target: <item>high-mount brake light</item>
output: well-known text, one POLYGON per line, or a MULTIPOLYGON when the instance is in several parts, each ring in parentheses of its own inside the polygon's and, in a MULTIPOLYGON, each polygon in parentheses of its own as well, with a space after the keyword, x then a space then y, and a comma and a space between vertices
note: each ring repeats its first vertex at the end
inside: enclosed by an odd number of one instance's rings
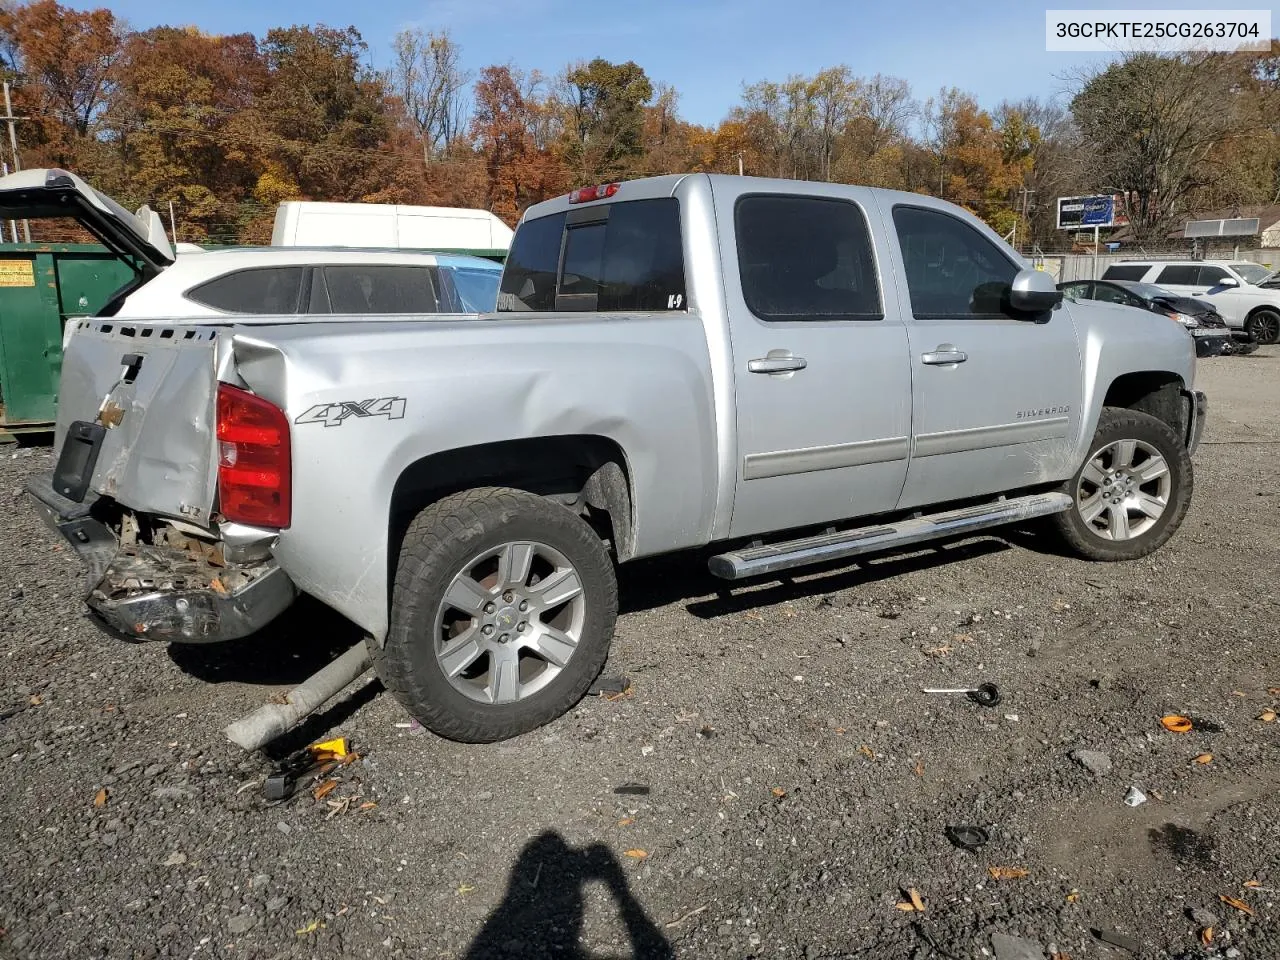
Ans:
POLYGON ((571 192, 569 196, 569 203, 573 204, 611 198, 617 193, 621 184, 617 182, 579 188, 571 192))
POLYGON ((257 526, 282 529, 291 525, 291 451, 289 422, 285 413, 268 401, 250 392, 225 383, 218 385, 216 426, 220 512, 227 520, 257 526))

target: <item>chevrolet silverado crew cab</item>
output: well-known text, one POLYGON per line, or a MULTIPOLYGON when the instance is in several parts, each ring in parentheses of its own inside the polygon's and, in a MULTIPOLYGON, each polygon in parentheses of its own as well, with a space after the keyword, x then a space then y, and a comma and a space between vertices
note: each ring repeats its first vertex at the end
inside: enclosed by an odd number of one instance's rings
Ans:
POLYGON ((47 516, 89 563, 88 606, 98 619, 126 636, 190 643, 226 640, 260 630, 304 592, 363 627, 384 683, 423 724, 446 738, 488 742, 525 732, 569 710, 603 669, 617 614, 616 566, 641 557, 710 546, 710 573, 733 582, 1041 517, 1082 557, 1131 560, 1162 546, 1180 525, 1192 495, 1191 455, 1205 421, 1191 336, 1166 318, 1100 302, 1064 302, 1047 274, 1031 269, 985 225, 954 205, 918 195, 842 185, 697 174, 594 186, 530 207, 519 224, 500 285, 498 312, 475 318, 358 319, 335 314, 242 327, 234 317, 138 327, 106 317, 83 324, 63 364, 55 470, 29 486, 47 516))

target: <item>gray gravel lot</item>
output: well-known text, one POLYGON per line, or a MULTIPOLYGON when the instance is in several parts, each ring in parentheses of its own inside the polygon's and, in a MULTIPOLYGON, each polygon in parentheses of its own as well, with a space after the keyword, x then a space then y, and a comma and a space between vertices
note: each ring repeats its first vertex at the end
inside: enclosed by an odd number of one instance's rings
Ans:
POLYGON ((1202 362, 1199 376, 1212 407, 1191 513, 1172 544, 1144 562, 1099 566, 1061 557, 1035 533, 1009 533, 723 594, 696 557, 651 563, 623 572, 621 618, 609 671, 633 679, 629 696, 589 698, 566 718, 516 741, 488 746, 452 745, 417 729, 376 683, 294 738, 343 733, 361 754, 329 797, 266 805, 260 787, 270 762, 225 743, 219 728, 305 675, 352 638, 350 626, 323 610, 303 606, 266 634, 222 649, 122 643, 102 635, 81 615, 79 562, 43 528, 18 492, 27 474, 51 468, 49 449, 0 447, 0 712, 0 770, 0 957, 902 957, 907 958, 1134 957, 1097 939, 1095 929, 1130 936, 1140 956, 1280 958, 1280 723, 1256 719, 1280 701, 1280 348, 1202 362), (1005 699, 995 710, 920 688, 995 680, 1005 699), (955 848, 943 831, 957 822, 984 826, 991 841, 976 853, 955 848), (1170 734, 1158 721, 1171 711, 1196 717, 1202 730, 1170 734), (1151 798, 1134 809, 1122 802, 1131 784, 1151 798), (1028 939, 1044 953, 1020 952, 1002 935, 1028 939), (997 880, 989 868, 1020 868, 1027 875, 997 880), (898 908, 915 888, 925 912, 898 908), (648 795, 616 794, 623 783, 645 784, 648 795), (1213 926, 1212 947, 1200 946, 1201 927, 1213 926))

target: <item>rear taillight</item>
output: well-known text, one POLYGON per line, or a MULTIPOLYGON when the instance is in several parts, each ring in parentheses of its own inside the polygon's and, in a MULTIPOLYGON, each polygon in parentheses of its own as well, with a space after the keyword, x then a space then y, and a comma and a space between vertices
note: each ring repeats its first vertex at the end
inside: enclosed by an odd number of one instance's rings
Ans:
POLYGON ((620 187, 620 183, 610 183, 580 188, 571 192, 569 196, 569 203, 573 204, 611 198, 617 193, 620 187))
POLYGON ((218 386, 216 428, 218 451, 220 513, 229 521, 274 528, 288 528, 291 518, 291 455, 289 423, 283 411, 264 399, 237 387, 222 383, 218 386))

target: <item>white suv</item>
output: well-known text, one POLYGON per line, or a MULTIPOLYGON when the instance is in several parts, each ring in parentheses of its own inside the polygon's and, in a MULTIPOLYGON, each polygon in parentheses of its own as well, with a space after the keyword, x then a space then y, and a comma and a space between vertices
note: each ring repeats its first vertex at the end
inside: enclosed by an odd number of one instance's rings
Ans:
POLYGON ((1261 344, 1274 344, 1280 341, 1280 290, 1259 286, 1274 274, 1263 265, 1247 261, 1204 260, 1137 261, 1114 263, 1101 275, 1103 280, 1135 281, 1154 284, 1180 295, 1201 298, 1212 304, 1230 327, 1248 331, 1261 344))

